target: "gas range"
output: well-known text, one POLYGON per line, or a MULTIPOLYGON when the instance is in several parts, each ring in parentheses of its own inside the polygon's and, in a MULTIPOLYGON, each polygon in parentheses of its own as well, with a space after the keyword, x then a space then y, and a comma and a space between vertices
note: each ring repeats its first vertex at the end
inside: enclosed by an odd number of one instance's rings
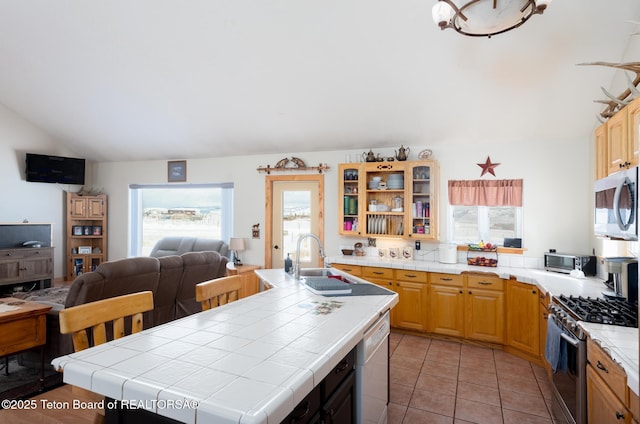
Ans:
POLYGON ((638 328, 638 304, 629 302, 625 300, 609 298, 596 298, 576 296, 569 296, 561 295, 553 299, 561 310, 558 312, 563 312, 570 316, 573 320, 580 321, 638 328))

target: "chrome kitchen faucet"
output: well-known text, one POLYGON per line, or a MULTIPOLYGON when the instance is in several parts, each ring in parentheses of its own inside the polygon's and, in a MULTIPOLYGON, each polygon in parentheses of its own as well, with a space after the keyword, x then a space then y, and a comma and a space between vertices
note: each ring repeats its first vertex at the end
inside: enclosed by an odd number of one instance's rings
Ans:
POLYGON ((294 269, 295 277, 298 281, 300 278, 300 253, 301 243, 303 239, 310 237, 316 240, 319 246, 319 252, 322 259, 324 260, 326 257, 320 238, 317 235, 310 233, 300 235, 297 242, 296 251, 296 259, 294 269))

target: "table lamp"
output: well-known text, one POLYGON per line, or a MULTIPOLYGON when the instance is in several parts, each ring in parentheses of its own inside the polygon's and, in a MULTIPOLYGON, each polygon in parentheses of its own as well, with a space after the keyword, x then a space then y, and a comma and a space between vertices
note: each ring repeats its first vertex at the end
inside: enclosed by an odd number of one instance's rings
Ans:
POLYGON ((233 257, 234 255, 234 257, 233 261, 235 265, 242 265, 242 263, 240 259, 239 252, 241 252, 245 250, 245 243, 243 238, 231 238, 230 241, 230 250, 234 252, 233 257))

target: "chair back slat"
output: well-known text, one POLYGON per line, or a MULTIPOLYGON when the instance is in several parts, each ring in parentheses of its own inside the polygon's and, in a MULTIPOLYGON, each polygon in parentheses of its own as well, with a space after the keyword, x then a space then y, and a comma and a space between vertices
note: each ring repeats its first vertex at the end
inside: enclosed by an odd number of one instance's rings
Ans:
POLYGON ((151 290, 127 295, 119 296, 64 309, 60 311, 59 316, 61 334, 73 334, 74 351, 79 351, 89 347, 105 343, 107 339, 106 323, 112 323, 114 340, 125 336, 125 317, 132 317, 131 333, 141 332, 143 325, 142 313, 153 309, 153 294, 151 290), (89 343, 87 330, 91 331, 92 344, 89 343))
POLYGON ((242 288, 242 276, 238 275, 223 277, 203 282, 196 285, 196 300, 201 303, 203 311, 211 309, 239 299, 242 288))

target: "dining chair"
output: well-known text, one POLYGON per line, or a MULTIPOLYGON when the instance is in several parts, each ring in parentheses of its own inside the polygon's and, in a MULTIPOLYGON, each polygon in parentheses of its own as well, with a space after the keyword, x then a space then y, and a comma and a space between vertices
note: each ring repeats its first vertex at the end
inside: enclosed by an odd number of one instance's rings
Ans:
POLYGON ((113 339, 119 339, 125 335, 125 317, 131 317, 131 334, 143 331, 143 312, 153 310, 153 293, 149 291, 135 293, 109 298, 72 307, 61 310, 59 314, 60 330, 61 334, 72 334, 74 350, 77 352, 93 346, 99 345, 107 341, 107 323, 113 323, 113 339), (90 344, 88 332, 92 335, 90 344))
POLYGON ((239 299, 242 288, 242 276, 238 275, 223 277, 203 282, 196 285, 196 300, 202 304, 202 311, 211 309, 239 299))

